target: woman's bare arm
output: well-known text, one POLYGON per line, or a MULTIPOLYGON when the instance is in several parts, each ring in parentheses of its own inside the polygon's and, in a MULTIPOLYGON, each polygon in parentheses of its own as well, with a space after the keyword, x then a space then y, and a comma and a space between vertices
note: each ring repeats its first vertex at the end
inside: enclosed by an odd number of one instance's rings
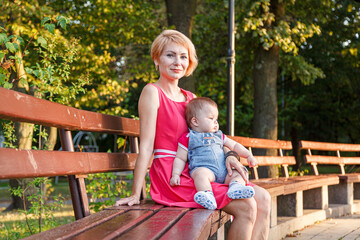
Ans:
POLYGON ((154 86, 148 85, 144 87, 144 88, 140 96, 139 103, 140 130, 140 148, 139 154, 137 158, 135 166, 132 193, 130 197, 121 199, 115 203, 116 206, 126 204, 131 205, 139 203, 140 196, 144 180, 150 160, 152 156, 154 147, 154 142, 156 130, 157 113, 159 105, 158 92, 154 86))

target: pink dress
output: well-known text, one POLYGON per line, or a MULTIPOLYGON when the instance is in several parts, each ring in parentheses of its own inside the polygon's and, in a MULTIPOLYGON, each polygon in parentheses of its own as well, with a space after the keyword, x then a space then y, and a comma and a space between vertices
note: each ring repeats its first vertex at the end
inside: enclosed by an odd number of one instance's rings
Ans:
MULTIPOLYGON (((188 128, 185 119, 185 107, 188 101, 194 97, 192 93, 182 89, 183 94, 187 97, 187 102, 176 102, 168 98, 158 86, 150 84, 158 89, 159 99, 159 105, 154 146, 154 159, 149 173, 151 181, 150 192, 152 198, 155 202, 169 206, 189 207, 196 208, 203 208, 199 204, 195 203, 193 198, 196 192, 194 182, 189 173, 188 163, 186 163, 185 168, 180 177, 181 179, 181 185, 173 187, 169 184, 172 172, 173 163, 176 153, 178 145, 178 140, 182 134, 188 131, 188 128)), ((231 200, 227 195, 228 188, 227 184, 212 183, 212 189, 217 203, 218 209, 222 208, 228 204, 231 200)))

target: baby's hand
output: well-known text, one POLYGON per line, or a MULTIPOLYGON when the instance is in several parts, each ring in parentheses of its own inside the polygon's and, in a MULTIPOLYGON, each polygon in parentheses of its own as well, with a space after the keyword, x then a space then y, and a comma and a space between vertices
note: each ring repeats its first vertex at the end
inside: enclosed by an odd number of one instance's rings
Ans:
POLYGON ((249 166, 250 167, 254 167, 258 165, 258 163, 256 159, 253 155, 250 155, 247 159, 249 166))
POLYGON ((178 175, 174 175, 170 180, 170 185, 173 186, 180 185, 180 176, 178 175))

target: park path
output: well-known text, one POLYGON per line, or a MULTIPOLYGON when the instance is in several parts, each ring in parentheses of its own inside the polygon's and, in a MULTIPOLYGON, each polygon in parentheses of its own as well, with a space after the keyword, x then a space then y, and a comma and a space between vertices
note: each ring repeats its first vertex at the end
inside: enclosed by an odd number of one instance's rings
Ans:
POLYGON ((316 240, 360 240, 360 212, 354 214, 340 217, 338 218, 334 218, 328 219, 307 227, 297 232, 292 235, 287 236, 284 240, 311 240, 309 239, 316 240))

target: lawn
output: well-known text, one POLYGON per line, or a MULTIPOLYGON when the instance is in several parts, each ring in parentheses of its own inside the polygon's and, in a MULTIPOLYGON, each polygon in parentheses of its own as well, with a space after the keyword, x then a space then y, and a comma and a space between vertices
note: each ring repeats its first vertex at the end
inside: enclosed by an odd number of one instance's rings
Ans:
MULTIPOLYGON (((20 211, 5 211, 6 207, 10 204, 11 200, 10 192, 9 191, 8 182, 3 182, 3 180, 0 184, 0 239, 19 239, 31 235, 25 218, 25 214, 20 211)), ((68 183, 66 178, 60 178, 57 184, 53 183, 54 190, 50 196, 57 196, 60 194, 64 197, 65 203, 60 210, 55 211, 51 212, 54 218, 51 224, 46 224, 49 226, 42 227, 42 231, 71 222, 75 220, 71 203, 68 183)), ((28 221, 31 226, 33 226, 33 230, 35 233, 39 232, 38 222, 38 218, 32 217, 30 214, 28 217, 28 221)))

